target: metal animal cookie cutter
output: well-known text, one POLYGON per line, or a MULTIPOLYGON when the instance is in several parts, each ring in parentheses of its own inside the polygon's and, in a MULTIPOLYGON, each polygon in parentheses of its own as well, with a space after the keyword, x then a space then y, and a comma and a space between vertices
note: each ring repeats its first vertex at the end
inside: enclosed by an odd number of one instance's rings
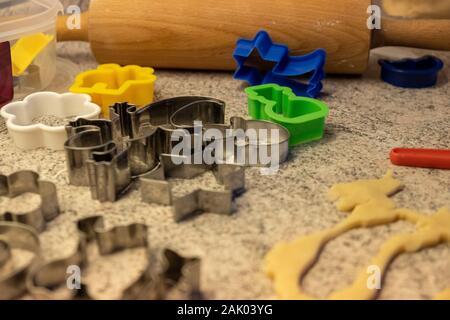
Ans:
MULTIPOLYGON (((186 164, 187 157, 163 154, 159 166, 154 170, 147 174, 140 177, 140 181, 141 197, 144 202, 166 205, 173 205, 174 220, 178 222, 193 214, 205 211, 223 214, 231 214, 233 211, 233 201, 235 197, 241 194, 245 191, 245 169, 239 166, 227 164, 209 165, 203 164, 186 164), (215 191, 198 189, 182 197, 176 198, 173 196, 171 183, 165 179, 172 178, 191 179, 207 171, 211 169, 218 183, 224 185, 226 190, 222 191, 215 191)), ((189 159, 191 163, 193 159, 189 159)))
POLYGON ((32 259, 30 263, 25 264, 19 268, 14 269, 7 273, 0 276, 0 300, 13 299, 22 296, 26 291, 26 278, 30 269, 40 252, 40 246, 39 237, 35 229, 26 225, 14 222, 0 221, 0 267, 8 263, 10 258, 12 249, 19 249, 28 251, 34 254, 34 259, 32 259))
MULTIPOLYGON (((88 243, 95 242, 101 255, 106 255, 132 248, 144 247, 148 249, 147 234, 147 226, 143 224, 133 224, 125 226, 119 226, 108 230, 104 229, 103 216, 94 216, 77 221, 77 226, 79 233, 79 242, 75 251, 66 258, 47 263, 37 263, 30 272, 26 282, 28 290, 35 298, 44 299, 65 299, 69 298, 86 299, 92 299, 87 285, 79 283, 80 289, 68 289, 66 283, 68 266, 75 265, 84 268, 88 266, 89 262, 86 251, 88 243)), ((180 287, 187 290, 187 298, 197 298, 201 296, 200 283, 200 258, 183 258, 173 251, 165 249, 164 254, 164 262, 162 268, 158 267, 155 255, 148 253, 148 263, 143 273, 130 285, 122 292, 121 299, 163 299, 173 290, 180 287)))
POLYGON ((111 109, 110 120, 93 120, 79 119, 70 123, 66 129, 69 137, 65 144, 70 184, 81 186, 90 186, 94 199, 101 201, 115 201, 128 187, 132 181, 132 177, 136 177, 150 171, 158 165, 160 153, 171 152, 172 145, 171 134, 174 129, 170 122, 171 116, 186 106, 191 106, 195 112, 194 116, 208 123, 223 123, 225 102, 211 98, 195 97, 178 97, 157 102, 141 109, 127 103, 116 104, 111 109))
MULTIPOLYGON (((187 112, 193 118, 207 124, 220 124, 224 122, 225 104, 223 101, 208 97, 192 96, 183 96, 162 100, 151 104, 144 108, 138 109, 134 106, 127 103, 117 104, 111 108, 110 116, 116 136, 126 137, 130 155, 130 164, 133 176, 139 176, 155 168, 159 161, 159 155, 172 152, 172 148, 177 142, 171 140, 172 133, 179 128, 171 121, 176 114, 182 114, 182 118, 185 118, 187 112)), ((191 124, 185 128, 192 132, 195 125, 191 124)))
POLYGON ((41 198, 41 202, 39 207, 29 212, 13 213, 0 211, 0 220, 3 220, 22 223, 30 226, 39 232, 43 231, 45 228, 46 222, 55 218, 60 214, 56 188, 54 184, 50 182, 40 180, 38 173, 31 171, 18 171, 8 176, 0 175, 0 196, 5 196, 12 198, 28 192, 38 194, 41 198))

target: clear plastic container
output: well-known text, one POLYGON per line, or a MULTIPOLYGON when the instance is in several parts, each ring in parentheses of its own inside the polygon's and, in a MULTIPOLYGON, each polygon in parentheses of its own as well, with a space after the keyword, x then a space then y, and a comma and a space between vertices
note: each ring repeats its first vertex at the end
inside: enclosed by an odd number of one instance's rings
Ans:
POLYGON ((27 95, 33 92, 39 91, 48 87, 55 75, 56 71, 56 21, 58 13, 64 9, 58 0, 0 0, 0 43, 8 41, 11 47, 11 54, 13 69, 14 97, 27 95))

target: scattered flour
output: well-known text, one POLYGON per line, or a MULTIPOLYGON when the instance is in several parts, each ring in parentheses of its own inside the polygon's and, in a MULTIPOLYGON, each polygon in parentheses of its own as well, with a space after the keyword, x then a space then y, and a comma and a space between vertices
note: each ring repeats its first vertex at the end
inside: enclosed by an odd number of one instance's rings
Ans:
POLYGON ((41 198, 38 194, 30 193, 25 193, 13 198, 4 197, 0 197, 0 212, 22 213, 31 211, 35 209, 39 206, 41 202, 41 198))
POLYGON ((46 116, 41 116, 33 119, 32 122, 34 124, 38 124, 40 123, 49 126, 64 126, 69 123, 68 122, 73 120, 76 116, 70 116, 65 118, 61 118, 56 116, 50 115, 44 115, 46 116))

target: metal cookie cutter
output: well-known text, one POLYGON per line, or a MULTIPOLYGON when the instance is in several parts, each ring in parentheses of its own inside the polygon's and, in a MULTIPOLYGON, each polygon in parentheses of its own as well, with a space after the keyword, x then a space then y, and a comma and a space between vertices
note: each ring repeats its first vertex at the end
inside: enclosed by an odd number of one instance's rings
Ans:
POLYGON ((66 156, 70 183, 73 185, 90 187, 93 198, 102 201, 115 201, 129 186, 131 182, 131 174, 128 161, 128 149, 122 150, 122 147, 118 141, 114 142, 111 127, 111 122, 106 120, 92 120, 80 119, 71 123, 67 128, 69 139, 65 142, 66 156))
POLYGON ((248 96, 248 107, 249 115, 254 119, 262 119, 277 123, 288 129, 290 133, 290 145, 292 146, 320 139, 322 138, 324 132, 325 120, 329 112, 328 106, 324 103, 315 99, 304 97, 297 97, 289 87, 281 87, 275 84, 260 85, 244 89, 248 96))
MULTIPOLYGON (((290 134, 288 130, 281 125, 267 121, 255 120, 247 120, 240 117, 232 117, 230 120, 230 125, 209 123, 202 125, 202 129, 210 133, 204 137, 205 139, 204 146, 207 154, 212 154, 218 163, 224 163, 248 166, 269 166, 274 162, 279 165, 287 159, 289 151, 289 144, 290 134)), ((195 114, 192 110, 193 106, 187 106, 172 116, 171 121, 175 128, 180 129, 194 128, 195 114)))
MULTIPOLYGON (((152 170, 159 163, 159 154, 171 153, 173 147, 177 142, 171 140, 172 134, 178 127, 173 125, 172 120, 174 115, 179 114, 183 117, 188 112, 190 117, 208 124, 220 124, 224 122, 225 103, 223 101, 208 97, 194 96, 183 96, 163 100, 153 103, 141 109, 127 103, 116 104, 111 108, 110 117, 117 136, 127 137, 127 145, 129 148, 129 154, 130 164, 133 176, 138 176, 152 170)), ((185 128, 192 133, 193 129, 193 124, 185 128)))
MULTIPOLYGON (((230 120, 231 125, 230 130, 226 135, 226 139, 231 139, 235 140, 234 147, 234 152, 232 155, 225 149, 223 160, 226 163, 234 163, 238 165, 267 167, 274 165, 279 165, 287 160, 289 153, 289 144, 290 134, 288 130, 282 126, 268 121, 254 120, 249 120, 238 117, 232 117, 230 120), (249 135, 245 137, 245 140, 239 139, 240 133, 245 132, 249 135)), ((228 143, 225 141, 224 146, 228 143)))
MULTIPOLYGON (((84 283, 78 283, 78 289, 67 289, 66 280, 68 267, 75 265, 82 269, 88 266, 89 262, 86 250, 89 242, 95 242, 101 255, 106 255, 128 249, 140 247, 148 248, 147 237, 147 226, 142 224, 134 224, 116 227, 108 230, 104 229, 103 219, 100 215, 78 220, 77 225, 79 232, 79 242, 75 252, 63 259, 47 263, 36 264, 31 271, 27 280, 28 291, 36 298, 43 299, 56 299, 67 298, 90 299, 89 289, 84 283)), ((196 258, 184 258, 170 250, 164 250, 165 260, 162 268, 157 268, 155 256, 149 253, 148 264, 143 273, 129 286, 122 292, 122 299, 162 299, 179 284, 183 282, 189 284, 188 290, 190 295, 200 293, 199 277, 200 269, 200 260, 196 258)))
POLYGON ((13 299, 22 296, 26 291, 26 277, 30 269, 40 252, 40 246, 39 237, 36 231, 31 227, 19 223, 0 221, 0 267, 8 263, 12 249, 19 249, 28 251, 34 254, 35 256, 30 262, 18 268, 12 270, 6 274, 0 275, 0 300, 13 299))
POLYGON ((8 176, 0 175, 0 196, 5 196, 12 198, 28 192, 38 194, 41 198, 41 202, 39 207, 29 212, 16 213, 4 212, 0 211, 0 219, 3 220, 22 223, 30 226, 39 232, 43 231, 47 222, 59 215, 59 208, 56 187, 53 183, 45 181, 40 181, 38 173, 31 171, 18 171, 8 176))
POLYGON ((233 211, 233 201, 235 197, 241 194, 245 191, 245 171, 243 167, 226 164, 211 165, 199 164, 187 164, 187 162, 194 163, 186 157, 162 154, 160 164, 156 169, 140 178, 141 199, 145 202, 166 205, 173 205, 174 219, 178 222, 194 213, 205 212, 212 212, 222 214, 231 214, 233 211), (165 179, 170 178, 191 179, 209 170, 212 170, 218 182, 226 187, 226 191, 214 191, 198 189, 180 198, 175 198, 172 193, 172 187, 170 182, 165 179))
POLYGON ((247 82, 252 86, 264 84, 274 83, 292 88, 296 95, 314 98, 319 95, 322 88, 322 81, 325 76, 324 68, 326 57, 326 51, 321 48, 303 56, 290 56, 288 46, 274 43, 266 31, 259 31, 253 40, 242 39, 238 40, 233 56, 238 66, 234 75, 235 79, 243 80, 247 82), (264 70, 263 66, 255 64, 252 60, 252 56, 256 51, 265 62, 271 65, 268 70, 264 70), (308 83, 301 83, 291 78, 311 74, 308 83))
POLYGON ((143 108, 139 109, 135 106, 128 103, 117 104, 112 107, 111 119, 121 131, 121 136, 128 136, 132 138, 138 137, 140 128, 144 125, 150 125, 155 127, 159 127, 170 132, 174 130, 171 119, 173 115, 181 111, 189 108, 190 118, 202 121, 206 123, 213 123, 220 124, 224 122, 225 103, 220 100, 208 97, 196 96, 180 96, 155 102, 143 108))
POLYGON ((110 116, 112 120, 91 120, 81 119, 74 121, 66 128, 69 138, 65 144, 70 184, 81 186, 88 186, 92 188, 93 198, 102 201, 114 201, 125 191, 132 181, 132 177, 136 177, 146 173, 156 167, 159 162, 159 154, 171 152, 173 144, 171 137, 174 128, 170 121, 171 117, 179 111, 187 107, 193 112, 192 116, 207 123, 224 123, 224 102, 213 98, 192 96, 194 97, 178 97, 159 101, 141 109, 127 103, 116 104, 111 109, 110 116))

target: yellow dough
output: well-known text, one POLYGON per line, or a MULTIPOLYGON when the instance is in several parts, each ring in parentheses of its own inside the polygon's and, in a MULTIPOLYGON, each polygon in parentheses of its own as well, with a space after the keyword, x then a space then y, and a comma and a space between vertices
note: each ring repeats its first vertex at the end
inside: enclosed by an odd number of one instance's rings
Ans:
MULTIPOLYGON (((383 275, 391 261, 398 255, 405 252, 413 252, 445 242, 450 242, 450 211, 444 207, 432 216, 426 216, 407 209, 397 209, 389 196, 403 188, 402 183, 392 177, 392 173, 388 172, 381 180, 362 180, 351 183, 339 184, 332 187, 330 191, 330 199, 337 201, 337 208, 341 211, 352 212, 347 218, 330 229, 309 235, 303 236, 292 242, 285 242, 277 244, 267 255, 265 261, 265 271, 273 280, 276 292, 280 299, 312 299, 316 298, 303 292, 301 285, 301 280, 316 261, 322 248, 330 241, 355 228, 371 227, 391 223, 400 220, 408 221, 416 225, 416 231, 412 233, 395 235, 384 243, 378 253, 369 264, 378 266, 383 275)), ((363 269, 356 278, 351 286, 340 291, 331 294, 330 299, 372 299, 376 297, 378 290, 368 288, 367 283, 369 275, 363 269)), ((445 291, 435 298, 448 298, 449 292, 445 291)))
POLYGON ((384 0, 383 3, 384 10, 390 15, 394 16, 416 18, 450 18, 450 0, 384 0))

